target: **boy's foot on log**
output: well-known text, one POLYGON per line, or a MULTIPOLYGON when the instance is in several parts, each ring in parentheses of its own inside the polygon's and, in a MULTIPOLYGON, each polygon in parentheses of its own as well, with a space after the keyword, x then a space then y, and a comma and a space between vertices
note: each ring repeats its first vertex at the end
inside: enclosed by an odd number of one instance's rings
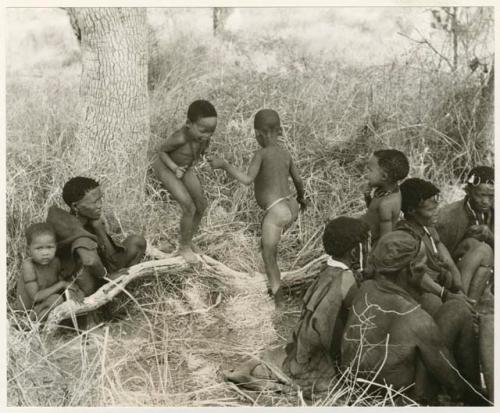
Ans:
POLYGON ((180 247, 178 251, 177 252, 178 255, 181 255, 188 264, 195 264, 199 262, 200 261, 198 257, 194 252, 190 245, 185 247, 180 247))

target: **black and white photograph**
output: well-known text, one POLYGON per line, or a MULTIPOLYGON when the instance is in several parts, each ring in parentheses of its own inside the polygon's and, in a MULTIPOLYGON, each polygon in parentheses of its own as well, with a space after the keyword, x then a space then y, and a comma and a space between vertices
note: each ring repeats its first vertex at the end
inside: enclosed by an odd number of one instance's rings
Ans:
POLYGON ((8 407, 353 407, 494 406, 494 104, 495 10, 494 6, 424 5, 402 1, 393 6, 288 6, 270 5, 228 7, 157 4, 163 7, 52 7, 5 5, 5 196, 6 390, 8 407))

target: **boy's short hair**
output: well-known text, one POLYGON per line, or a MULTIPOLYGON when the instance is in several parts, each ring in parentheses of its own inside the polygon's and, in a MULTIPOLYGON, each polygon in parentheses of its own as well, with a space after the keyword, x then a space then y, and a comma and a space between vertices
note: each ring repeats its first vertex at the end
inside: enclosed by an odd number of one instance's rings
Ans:
POLYGON ((494 168, 487 166, 476 166, 471 170, 467 176, 466 183, 475 186, 481 184, 494 184, 494 168))
POLYGON ((258 129, 260 130, 266 127, 273 129, 280 127, 280 118, 278 114, 275 110, 269 109, 262 109, 257 112, 254 118, 254 129, 258 129))
POLYGON ((354 248, 360 243, 368 239, 370 227, 367 223, 358 219, 342 216, 329 221, 325 228, 322 239, 325 252, 330 256, 339 258, 343 256, 354 248))
POLYGON ((25 233, 26 240, 28 245, 30 245, 35 237, 43 234, 47 234, 51 235, 56 238, 55 232, 51 224, 44 222, 40 223, 34 223, 30 225, 26 228, 25 233))
POLYGON ((439 194, 440 190, 435 185, 428 181, 417 178, 409 178, 400 185, 401 196, 402 198, 401 209, 406 219, 408 213, 419 207, 420 204, 427 199, 439 194))
POLYGON ((93 189, 98 187, 99 183, 91 178, 78 176, 72 178, 66 182, 64 186, 62 191, 62 195, 63 199, 67 205, 71 207, 72 203, 80 201, 84 197, 86 193, 93 189))
POLYGON ((378 150, 374 152, 379 164, 380 168, 384 170, 388 175, 389 179, 395 182, 404 179, 408 175, 409 171, 409 162, 405 154, 399 150, 391 149, 387 149, 383 150, 378 150))
POLYGON ((192 122, 196 122, 199 118, 213 117, 217 117, 217 113, 214 106, 210 102, 206 100, 197 100, 192 102, 189 106, 187 114, 187 118, 192 122))

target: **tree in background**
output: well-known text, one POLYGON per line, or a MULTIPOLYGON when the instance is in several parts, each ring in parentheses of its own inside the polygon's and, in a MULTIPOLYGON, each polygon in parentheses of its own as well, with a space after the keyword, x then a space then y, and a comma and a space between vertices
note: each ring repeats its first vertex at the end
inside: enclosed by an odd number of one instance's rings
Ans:
POLYGON ((106 196, 111 204, 121 206, 137 205, 143 197, 147 162, 147 147, 150 129, 148 105, 148 26, 146 20, 146 9, 134 8, 68 8, 70 22, 80 44, 82 59, 82 71, 80 87, 81 107, 81 116, 78 130, 69 154, 73 167, 73 173, 90 176, 106 182, 106 196))
POLYGON ((214 36, 216 36, 220 34, 224 28, 225 21, 226 21, 231 12, 231 8, 214 7, 213 10, 213 32, 214 36))

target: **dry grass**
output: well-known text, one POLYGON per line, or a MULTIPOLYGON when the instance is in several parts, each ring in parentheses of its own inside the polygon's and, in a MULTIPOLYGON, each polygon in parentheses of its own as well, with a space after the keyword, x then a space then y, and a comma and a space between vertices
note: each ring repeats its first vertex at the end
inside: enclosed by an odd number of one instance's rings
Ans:
MULTIPOLYGON (((408 53, 376 66, 359 61, 359 53, 318 43, 310 30, 307 38, 307 15, 290 36, 290 28, 297 14, 284 14, 272 26, 265 21, 256 29, 261 17, 247 18, 248 28, 229 20, 229 31, 219 39, 210 38, 209 10, 198 9, 195 16, 201 23, 192 31, 193 11, 169 10, 154 14, 160 52, 154 63, 158 76, 150 97, 151 136, 149 156, 163 136, 181 125, 190 100, 206 97, 216 105, 220 121, 211 149, 239 167, 246 165, 257 146, 252 133, 252 116, 263 106, 278 110, 284 127, 283 144, 291 151, 303 177, 312 205, 287 232, 280 247, 280 268, 287 270, 301 266, 321 253, 320 237, 323 224, 330 217, 343 214, 356 215, 364 209, 359 190, 365 159, 374 149, 389 146, 404 150, 411 162, 411 175, 429 178, 444 190, 446 200, 458 198, 457 179, 467 165, 492 159, 492 128, 477 116, 479 79, 462 73, 452 76, 432 69, 432 57, 408 53)), ((21 320, 9 314, 8 404, 30 406, 80 405, 181 406, 304 405, 302 394, 240 393, 222 380, 220 369, 267 348, 284 343, 298 313, 298 301, 291 303, 288 315, 273 315, 273 306, 257 285, 230 284, 213 273, 182 272, 162 275, 130 285, 134 300, 124 296, 111 306, 119 318, 78 338, 68 332, 55 337, 44 337, 36 325, 30 331, 14 328, 21 320), (220 293, 221 304, 213 307, 220 293)), ((77 45, 62 10, 52 11, 53 26, 40 25, 41 17, 17 10, 20 16, 33 24, 10 25, 7 84, 7 284, 10 301, 18 269, 24 254, 24 228, 31 222, 44 220, 49 205, 62 203, 59 190, 71 173, 68 151, 77 128, 80 63, 77 45), (21 48, 31 57, 27 62, 14 58, 21 48)), ((260 215, 251 190, 204 166, 200 170, 210 205, 196 241, 205 252, 235 269, 246 271, 263 270, 258 248, 260 215)), ((140 205, 105 205, 110 230, 120 239, 128 232, 143 232, 153 244, 168 240, 175 247, 179 210, 149 173, 145 202, 140 205)), ((349 378, 349 371, 332 393, 317 405, 335 405, 357 400, 358 405, 392 405, 390 391, 375 396, 363 394, 364 385, 349 378)), ((352 24, 353 39, 366 42, 378 26, 373 13, 360 30, 360 16, 352 24)), ((314 16, 326 36, 331 15, 314 16)), ((125 196, 129 189, 122 182, 113 187, 125 196)), ((388 28, 382 41, 391 41, 388 28)))

